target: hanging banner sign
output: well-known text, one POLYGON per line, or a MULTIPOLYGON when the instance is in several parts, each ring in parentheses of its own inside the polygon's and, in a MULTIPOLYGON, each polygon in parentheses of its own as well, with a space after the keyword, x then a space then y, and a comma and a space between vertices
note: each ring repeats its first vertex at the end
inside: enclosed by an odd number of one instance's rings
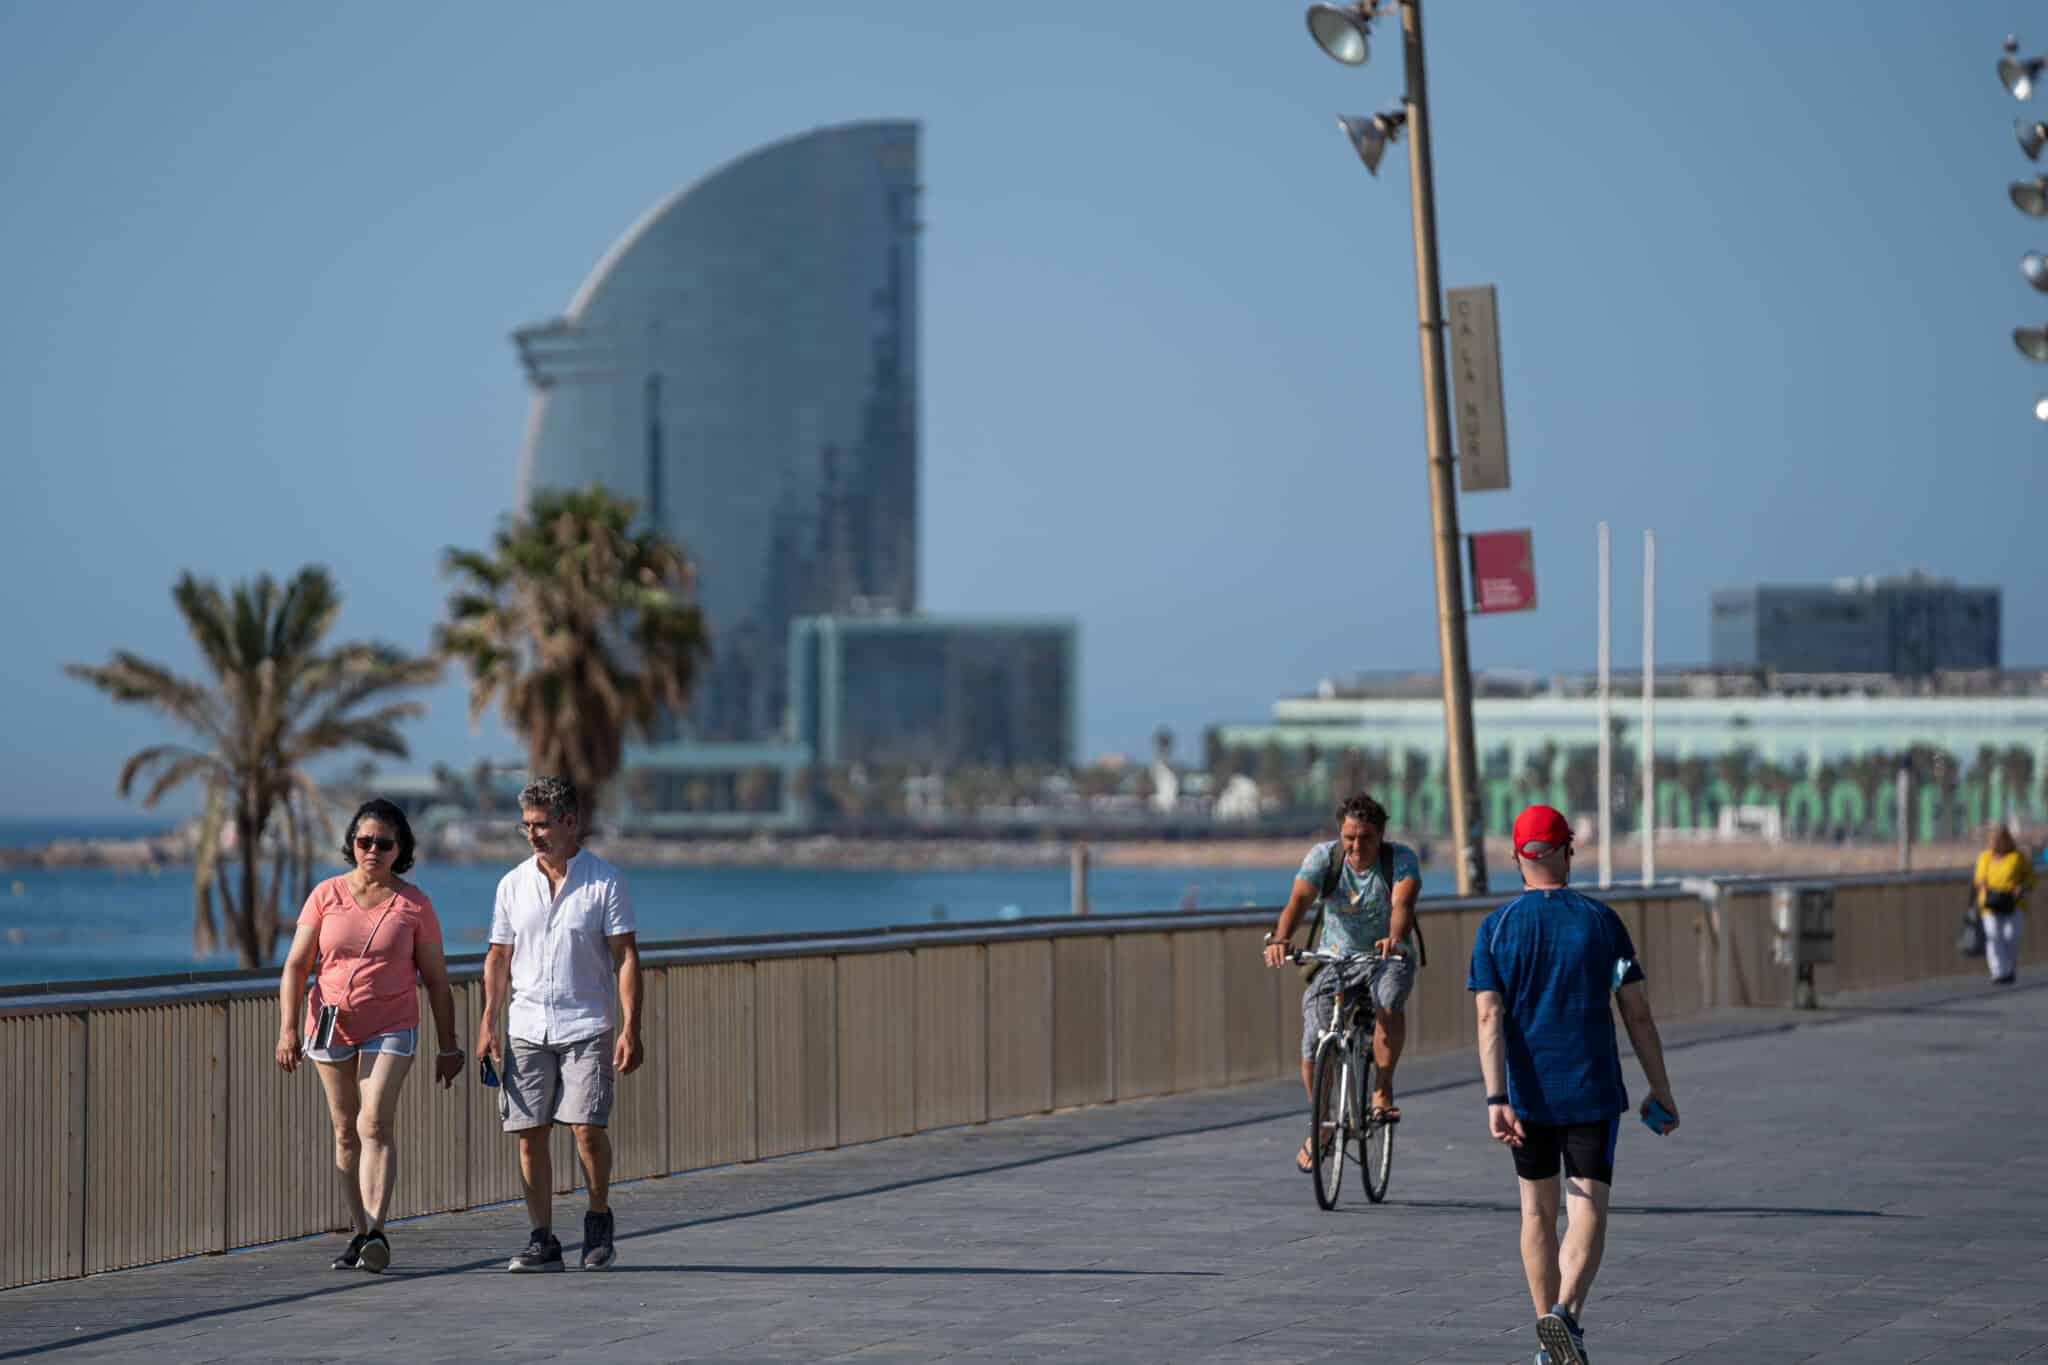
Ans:
POLYGON ((1493 285, 1451 289, 1447 297, 1449 345, 1455 402, 1454 422, 1461 491, 1468 492, 1503 490, 1509 486, 1496 290, 1493 285))
POLYGON ((1530 610, 1536 606, 1532 535, 1529 529, 1475 533, 1468 536, 1468 560, 1475 613, 1485 613, 1530 610))

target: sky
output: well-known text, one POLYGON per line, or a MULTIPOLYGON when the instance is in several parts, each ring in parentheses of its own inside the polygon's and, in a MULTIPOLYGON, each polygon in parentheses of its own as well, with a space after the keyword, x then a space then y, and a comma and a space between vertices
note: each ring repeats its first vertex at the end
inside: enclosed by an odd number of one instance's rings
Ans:
MULTIPOLYGON (((61 673, 119 648, 196 669, 168 590, 183 570, 227 581, 325 563, 347 596, 334 636, 424 649, 446 601, 442 549, 482 545, 512 504, 527 394, 508 333, 559 313, 606 250, 651 204, 756 146, 831 123, 898 116, 924 124, 922 582, 928 611, 1073 616, 1081 626, 1083 752, 1143 752, 1161 724, 1195 757, 1205 725, 1263 719, 1273 701, 1367 669, 1434 669, 1436 641, 1405 143, 1369 178, 1333 122, 1399 102, 1399 27, 1381 23, 1371 63, 1345 69, 1313 48, 1297 0, 965 5, 949 0, 528 4, 0 3, 0 468, 2 818, 117 815, 120 760, 173 732, 61 673)), ((1614 528, 1616 666, 1640 662, 1641 532, 1658 532, 1658 667, 1706 663, 1708 596, 1715 587, 1921 570, 2003 589, 2007 666, 2048 666, 2048 603, 2039 591, 2048 432, 2031 414, 2048 376, 2013 349, 2011 328, 2048 321, 2018 264, 2048 233, 2009 204, 2005 186, 2030 171, 2011 130, 2022 111, 1994 77, 2003 35, 2048 51, 2048 12, 2011 3, 1640 4, 1640 0, 1429 0, 1426 32, 1443 283, 1498 286, 1512 488, 1461 498, 1462 528, 1533 530, 1539 608, 1470 621, 1474 667, 1584 671, 1595 662, 1595 524, 1614 528)), ((454 672, 410 731, 410 771, 520 752, 495 717, 473 728, 454 672)))

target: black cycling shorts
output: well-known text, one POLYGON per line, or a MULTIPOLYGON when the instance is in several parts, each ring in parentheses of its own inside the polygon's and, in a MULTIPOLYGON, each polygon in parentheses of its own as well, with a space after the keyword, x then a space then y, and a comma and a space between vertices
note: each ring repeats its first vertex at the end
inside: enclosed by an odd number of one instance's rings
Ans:
POLYGON ((1561 1167, 1568 1176, 1611 1184, 1620 1120, 1618 1115, 1611 1119, 1575 1125, 1545 1125, 1523 1122, 1524 1140, 1520 1147, 1512 1149, 1516 1171, 1521 1180, 1539 1181, 1554 1178, 1561 1167))

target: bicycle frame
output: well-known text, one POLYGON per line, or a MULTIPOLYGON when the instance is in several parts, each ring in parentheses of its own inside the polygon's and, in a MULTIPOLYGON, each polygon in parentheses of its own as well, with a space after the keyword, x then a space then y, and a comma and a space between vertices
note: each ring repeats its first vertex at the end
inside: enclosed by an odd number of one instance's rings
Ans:
POLYGON ((1319 1029, 1311 1055, 1318 1072, 1311 1086, 1312 1147, 1317 1201, 1325 1210, 1336 1207, 1345 1162, 1356 1159, 1363 1170, 1364 1135, 1371 1125, 1363 1089, 1371 1065, 1362 1049, 1371 1047, 1373 1024, 1368 985, 1371 965, 1378 961, 1378 954, 1340 954, 1320 950, 1289 955, 1298 962, 1319 961, 1338 972, 1329 1023, 1319 1029), (1322 1082, 1324 1061, 1330 1047, 1336 1047, 1335 1094, 1327 1093, 1322 1082), (1344 979, 1348 969, 1366 968, 1366 980, 1354 986, 1344 979), (1348 1149, 1354 1140, 1360 1144, 1360 1155, 1354 1159, 1348 1149), (1327 1189, 1323 1172, 1331 1170, 1327 1189))
MULTIPOLYGON (((1374 1020, 1370 1008, 1369 988, 1363 983, 1354 988, 1345 984, 1340 974, 1330 1024, 1318 1030, 1317 1047, 1334 1034, 1346 1038, 1347 1056, 1357 1048, 1360 1029, 1350 1022, 1355 1009, 1347 1009, 1347 1005, 1357 1006, 1356 994, 1365 993, 1367 1008, 1363 1032, 1370 1038, 1374 1020)), ((1380 960, 1378 954, 1338 954, 1318 950, 1297 952, 1290 955, 1290 961, 1303 963, 1317 960, 1342 972, 1347 967, 1369 967, 1380 960)))
POLYGON ((1366 1078, 1373 1073, 1376 1015, 1370 996, 1371 968, 1382 960, 1379 953, 1341 954, 1319 949, 1287 952, 1284 959, 1298 964, 1317 962, 1339 971, 1329 1023, 1320 1027, 1310 1052, 1311 1132, 1307 1150, 1311 1157, 1317 1203, 1326 1211, 1337 1207, 1346 1161, 1358 1163, 1369 1201, 1380 1204, 1386 1197, 1392 1161, 1392 1119, 1374 1116, 1365 1093, 1366 1078), (1359 985, 1346 984, 1345 972, 1362 968, 1359 985), (1324 1066, 1333 1046, 1338 1049, 1334 1072, 1324 1066), (1346 1149, 1355 1142, 1358 1149, 1355 1156, 1346 1149), (1335 1081, 1335 1094, 1328 1093, 1331 1080, 1335 1081))

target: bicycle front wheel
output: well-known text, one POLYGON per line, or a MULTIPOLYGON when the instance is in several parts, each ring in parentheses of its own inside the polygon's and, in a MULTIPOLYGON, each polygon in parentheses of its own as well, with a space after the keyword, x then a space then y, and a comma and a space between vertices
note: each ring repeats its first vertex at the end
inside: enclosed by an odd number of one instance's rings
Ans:
POLYGON ((1315 1193, 1320 1209, 1333 1210, 1337 1205, 1342 1182, 1346 1142, 1345 1122, 1348 1117, 1343 1074, 1346 1052, 1339 1037, 1333 1036, 1321 1040, 1314 1056, 1310 1139, 1315 1193))

